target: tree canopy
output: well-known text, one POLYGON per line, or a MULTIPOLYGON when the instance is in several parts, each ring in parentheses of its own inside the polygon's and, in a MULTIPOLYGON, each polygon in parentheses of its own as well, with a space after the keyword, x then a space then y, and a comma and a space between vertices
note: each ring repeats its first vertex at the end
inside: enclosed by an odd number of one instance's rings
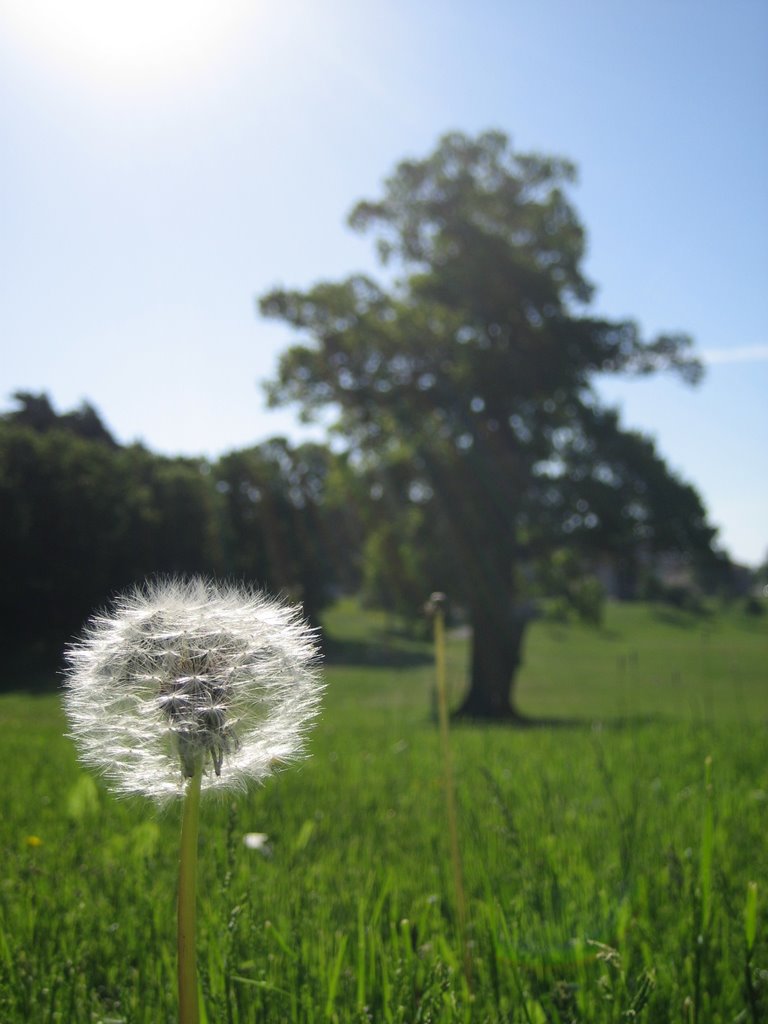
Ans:
MULTIPOLYGON (((149 576, 197 573, 235 578, 294 598, 314 622, 341 585, 353 585, 358 532, 351 509, 335 499, 334 475, 343 473, 343 459, 319 445, 292 445, 278 437, 246 450, 231 452, 216 461, 156 455, 140 445, 118 446, 90 404, 72 412, 56 413, 46 395, 16 395, 21 407, 0 417, 0 636, 5 649, 29 650, 35 644, 43 658, 57 657, 62 643, 79 629, 83 619, 118 591, 149 576)), ((4 678, 0 688, 13 682, 4 678)))
POLYGON ((8 423, 28 427, 37 432, 42 433, 54 430, 66 432, 87 440, 99 441, 113 448, 117 447, 116 441, 102 420, 96 409, 87 401, 82 402, 79 408, 63 413, 56 413, 47 394, 43 393, 37 394, 20 390, 12 395, 18 407, 5 414, 2 419, 8 423))
POLYGON ((424 572, 423 593, 443 588, 468 606, 474 629, 472 676, 464 711, 492 717, 514 714, 509 687, 520 661, 523 633, 531 614, 528 581, 534 566, 564 544, 588 552, 609 552, 630 560, 643 548, 708 553, 713 534, 697 493, 668 470, 649 439, 621 430, 616 414, 601 407, 592 384, 597 374, 673 371, 692 384, 702 374, 687 335, 674 332, 645 340, 634 321, 614 321, 586 314, 594 289, 584 275, 585 233, 566 191, 575 174, 573 164, 559 158, 517 153, 502 132, 488 132, 475 137, 447 134, 427 158, 402 162, 385 182, 382 198, 357 204, 349 217, 352 228, 373 233, 381 259, 395 269, 394 283, 385 286, 362 274, 301 290, 275 289, 260 300, 262 314, 283 320, 306 338, 285 353, 268 393, 272 404, 298 403, 307 418, 326 406, 337 410, 336 428, 371 479, 370 496, 380 509, 377 543, 392 567, 418 536, 419 563, 389 574, 389 587, 414 587, 414 573, 424 572))

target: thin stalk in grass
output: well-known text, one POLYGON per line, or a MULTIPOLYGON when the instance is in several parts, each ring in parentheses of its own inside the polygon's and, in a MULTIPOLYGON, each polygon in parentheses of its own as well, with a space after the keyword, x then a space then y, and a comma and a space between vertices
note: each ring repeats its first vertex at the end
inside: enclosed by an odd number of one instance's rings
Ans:
POLYGON ((471 975, 471 963, 467 942, 467 907, 459 842, 453 768, 450 739, 447 688, 445 629, 445 595, 436 593, 430 597, 429 607, 433 617, 436 679, 445 798, 456 905, 466 978, 469 985, 471 975))
POLYGON ((702 977, 704 962, 709 952, 710 931, 712 915, 712 891, 714 836, 714 814, 712 772, 713 757, 709 754, 705 759, 705 805, 703 819, 700 859, 698 932, 695 936, 693 1022, 699 1024, 701 1019, 702 999, 702 977))
POLYGON ((757 898, 758 888, 756 882, 750 880, 748 884, 745 914, 745 962, 744 966, 746 995, 748 1004, 750 1008, 753 1024, 757 1024, 760 1017, 757 992, 753 978, 752 963, 757 933, 757 898))
POLYGON ((187 784, 183 807, 178 898, 178 927, 177 931, 178 965, 179 1024, 199 1024, 199 1014, 196 960, 196 917, 199 811, 203 761, 199 760, 187 784))

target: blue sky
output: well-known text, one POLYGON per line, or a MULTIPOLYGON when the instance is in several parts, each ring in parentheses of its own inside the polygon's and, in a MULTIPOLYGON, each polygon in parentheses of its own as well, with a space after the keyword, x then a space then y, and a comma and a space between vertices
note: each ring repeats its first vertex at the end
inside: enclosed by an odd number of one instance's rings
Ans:
POLYGON ((61 410, 88 398, 122 441, 140 439, 157 451, 214 454, 280 433, 302 437, 294 411, 266 411, 258 382, 272 375, 279 354, 292 340, 285 327, 257 319, 254 298, 276 284, 301 286, 375 267, 371 243, 345 228, 345 215, 357 199, 376 197, 381 180, 401 157, 425 155, 445 130, 504 129, 518 148, 568 155, 581 169, 572 197, 589 232, 587 272, 598 287, 593 312, 637 319, 645 331, 687 330, 709 366, 705 382, 693 391, 673 379, 609 380, 600 386, 605 399, 622 407, 625 423, 653 434, 672 467, 700 489, 725 547, 737 559, 757 564, 768 551, 768 246, 768 117, 768 7, 763 0, 652 0, 643 4, 568 0, 389 3, 291 0, 135 0, 130 4, 93 0, 0 0, 0 159, 3 170, 0 249, 0 408, 15 390, 46 390, 61 410))

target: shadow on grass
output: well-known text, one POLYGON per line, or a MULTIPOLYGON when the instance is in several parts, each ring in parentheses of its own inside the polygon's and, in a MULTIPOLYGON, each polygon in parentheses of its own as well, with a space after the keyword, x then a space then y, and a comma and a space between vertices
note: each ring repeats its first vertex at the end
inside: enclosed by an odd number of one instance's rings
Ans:
POLYGON ((657 621, 667 625, 684 629, 702 628, 707 625, 713 614, 707 608, 691 609, 680 609, 675 607, 654 605, 652 609, 652 617, 657 621))
POLYGON ((401 668, 421 666, 432 662, 431 653, 427 651, 396 646, 384 639, 369 641, 340 639, 326 636, 324 644, 324 657, 327 664, 334 665, 350 665, 370 667, 401 668))
MULTIPOLYGON (((572 639, 573 633, 569 628, 569 624, 548 621, 544 620, 544 627, 547 631, 548 638, 554 642, 559 643, 566 643, 572 639)), ((594 637, 608 641, 620 641, 626 638, 623 632, 613 627, 600 626, 598 627, 591 627, 594 637)))
POLYGON ((512 713, 500 718, 476 717, 453 713, 451 727, 460 728, 466 726, 485 726, 493 728, 503 728, 522 731, 534 729, 549 730, 558 729, 581 730, 593 732, 627 730, 645 726, 658 725, 668 720, 665 716, 655 713, 611 717, 547 716, 532 716, 512 713))

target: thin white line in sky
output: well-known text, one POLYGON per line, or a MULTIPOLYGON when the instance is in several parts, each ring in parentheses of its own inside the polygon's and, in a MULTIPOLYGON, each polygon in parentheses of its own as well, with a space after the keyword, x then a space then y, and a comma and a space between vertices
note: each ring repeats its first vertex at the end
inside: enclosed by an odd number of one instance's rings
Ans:
POLYGON ((768 361, 768 345, 764 344, 745 346, 730 348, 711 349, 702 351, 700 355, 703 362, 710 365, 736 363, 747 363, 768 361))

